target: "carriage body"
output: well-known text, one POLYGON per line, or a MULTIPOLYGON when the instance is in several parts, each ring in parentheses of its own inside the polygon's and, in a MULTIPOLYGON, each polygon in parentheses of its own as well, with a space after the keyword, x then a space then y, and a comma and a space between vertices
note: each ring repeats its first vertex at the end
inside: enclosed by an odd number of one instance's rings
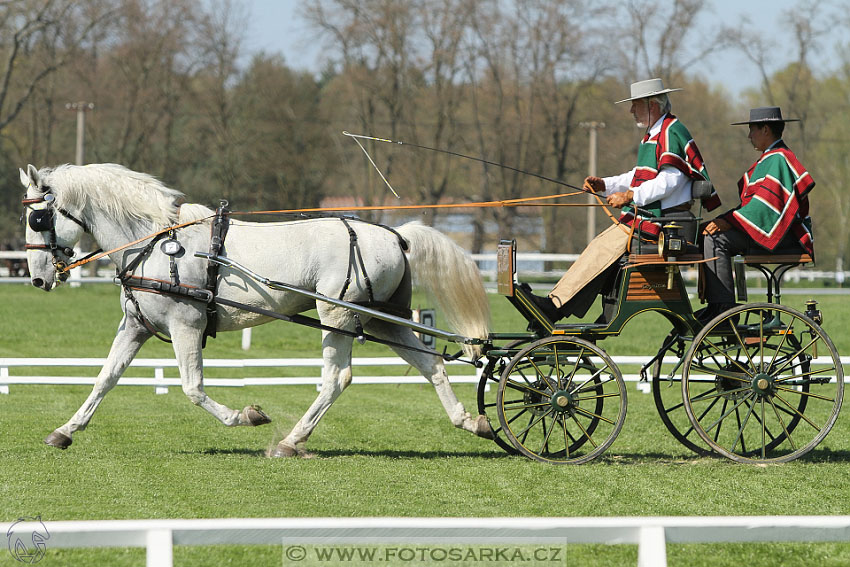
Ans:
MULTIPOLYGON (((537 309, 529 297, 530 287, 516 283, 514 241, 502 241, 499 250, 498 289, 530 323, 527 333, 494 334, 478 392, 479 411, 500 421, 494 428, 497 441, 504 449, 553 464, 581 464, 600 456, 614 442, 623 425, 628 401, 622 373, 598 342, 619 335, 628 323, 645 312, 659 313, 672 327, 655 355, 641 369, 642 380, 650 380, 654 402, 664 425, 677 440, 697 454, 716 453, 737 461, 751 463, 787 462, 806 454, 824 438, 836 420, 843 397, 843 370, 834 345, 820 326, 821 315, 810 301, 805 314, 779 304, 781 277, 790 268, 812 260, 807 255, 744 257, 739 264, 756 266, 768 279, 768 302, 740 304, 703 325, 695 315, 679 267, 704 261, 700 255, 683 255, 671 260, 656 254, 632 254, 622 259, 616 285, 616 302, 602 322, 553 324, 537 309)), ((744 286, 739 285, 739 297, 746 298, 744 286)))

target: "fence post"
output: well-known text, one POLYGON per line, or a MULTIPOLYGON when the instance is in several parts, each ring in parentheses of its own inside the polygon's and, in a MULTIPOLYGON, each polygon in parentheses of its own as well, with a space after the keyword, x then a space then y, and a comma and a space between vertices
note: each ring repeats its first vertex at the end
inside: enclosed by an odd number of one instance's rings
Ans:
POLYGON ((169 390, 168 391, 168 386, 164 385, 164 367, 155 367, 155 380, 163 382, 163 385, 155 385, 155 394, 167 394, 169 390))
POLYGON ((662 526, 646 526, 639 528, 638 559, 638 567, 667 567, 666 542, 665 528, 662 526))
POLYGON ((146 532, 146 567, 173 567, 173 539, 172 530, 168 529, 151 529, 146 532))

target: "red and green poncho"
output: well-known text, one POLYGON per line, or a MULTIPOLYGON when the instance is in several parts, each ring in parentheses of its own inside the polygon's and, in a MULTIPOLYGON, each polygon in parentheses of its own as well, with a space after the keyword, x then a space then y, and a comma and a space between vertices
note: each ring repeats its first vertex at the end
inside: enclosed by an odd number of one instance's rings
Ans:
MULTIPOLYGON (((664 166, 674 167, 693 180, 709 179, 701 154, 686 127, 673 114, 666 114, 659 131, 655 136, 645 136, 639 147, 636 169, 630 186, 634 188, 657 176, 660 169, 664 166)), ((623 207, 619 221, 631 227, 636 221, 641 232, 645 236, 656 238, 660 232, 660 227, 657 223, 639 221, 661 215, 661 201, 656 201, 641 207, 641 212, 636 215, 633 206, 623 207)), ((720 206, 720 199, 715 191, 711 196, 703 200, 703 206, 708 210, 712 210, 720 206)))
POLYGON ((773 148, 763 153, 738 182, 741 205, 723 216, 732 226, 748 235, 761 246, 769 250, 774 250, 790 231, 809 254, 814 254, 808 194, 815 185, 814 180, 781 139, 773 148))

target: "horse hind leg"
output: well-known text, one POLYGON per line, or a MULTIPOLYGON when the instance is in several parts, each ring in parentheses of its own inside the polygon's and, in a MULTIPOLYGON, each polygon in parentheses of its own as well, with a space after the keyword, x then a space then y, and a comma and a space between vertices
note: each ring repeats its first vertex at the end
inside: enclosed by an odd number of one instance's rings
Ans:
POLYGON ((269 457, 291 457, 295 456, 308 457, 313 456, 303 450, 303 446, 321 419, 335 401, 350 384, 352 379, 351 361, 352 339, 346 336, 325 331, 323 335, 323 355, 324 363, 322 373, 322 384, 319 394, 305 414, 301 418, 286 437, 267 453, 269 457))
POLYGON ((256 426, 270 423, 271 419, 264 413, 260 407, 255 405, 247 406, 240 411, 232 409, 215 401, 206 394, 203 385, 202 330, 192 327, 183 327, 172 331, 172 342, 181 377, 181 383, 183 391, 193 404, 201 407, 226 426, 256 426))
POLYGON ((451 386, 445 366, 440 356, 404 348, 408 346, 420 349, 426 348, 424 344, 417 338, 411 329, 374 320, 369 323, 369 331, 377 337, 388 340, 403 346, 391 347, 397 354, 409 364, 415 367, 434 387, 440 401, 454 426, 472 433, 482 438, 493 439, 494 435, 488 419, 483 415, 472 416, 458 399, 451 386))
POLYGON ((146 329, 133 317, 124 317, 121 322, 117 333, 114 339, 106 362, 99 373, 90 395, 69 421, 49 434, 44 442, 48 445, 61 449, 65 449, 72 444, 72 437, 74 433, 85 429, 97 408, 108 392, 117 384, 118 380, 146 340, 151 336, 150 332, 146 329))

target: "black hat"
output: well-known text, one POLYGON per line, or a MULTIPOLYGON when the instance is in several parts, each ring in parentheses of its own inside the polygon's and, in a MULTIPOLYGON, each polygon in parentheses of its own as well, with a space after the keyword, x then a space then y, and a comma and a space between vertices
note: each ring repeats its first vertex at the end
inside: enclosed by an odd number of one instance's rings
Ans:
POLYGON ((757 123, 788 122, 799 121, 799 119, 782 119, 781 108, 773 106, 774 107, 763 107, 755 108, 750 110, 750 117, 748 121, 745 121, 732 123, 732 125, 741 125, 757 123))

